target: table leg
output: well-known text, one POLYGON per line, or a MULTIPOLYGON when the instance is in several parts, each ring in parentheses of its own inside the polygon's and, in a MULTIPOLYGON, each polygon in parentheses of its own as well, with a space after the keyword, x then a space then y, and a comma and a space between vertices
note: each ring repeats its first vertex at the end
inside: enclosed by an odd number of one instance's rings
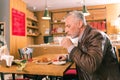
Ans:
POLYGON ((50 80, 63 80, 63 77, 57 76, 50 76, 50 80))
POLYGON ((55 76, 49 76, 50 78, 50 80, 57 80, 57 77, 55 76))
POLYGON ((15 73, 12 73, 12 79, 15 80, 15 73))
POLYGON ((4 80, 4 73, 0 73, 1 77, 1 80, 4 80))
POLYGON ((63 77, 58 77, 59 80, 63 80, 63 77))

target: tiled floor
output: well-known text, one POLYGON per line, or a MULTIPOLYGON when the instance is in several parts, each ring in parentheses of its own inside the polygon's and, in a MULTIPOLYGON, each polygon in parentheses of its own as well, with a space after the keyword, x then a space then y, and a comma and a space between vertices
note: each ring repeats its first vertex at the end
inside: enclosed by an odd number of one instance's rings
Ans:
MULTIPOLYGON (((12 74, 5 74, 4 76, 5 80, 12 80, 12 74)), ((15 75, 16 78, 22 79, 24 77, 21 75, 15 75)), ((0 79, 1 80, 1 77, 0 79)))

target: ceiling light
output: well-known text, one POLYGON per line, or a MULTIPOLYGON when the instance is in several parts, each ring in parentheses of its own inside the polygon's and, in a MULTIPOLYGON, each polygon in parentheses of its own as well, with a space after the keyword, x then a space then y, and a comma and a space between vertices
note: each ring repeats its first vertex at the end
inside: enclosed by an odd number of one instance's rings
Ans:
POLYGON ((46 6, 44 13, 44 14, 42 18, 43 19, 48 20, 52 19, 51 18, 49 14, 48 8, 46 6))
POLYGON ((87 9, 85 5, 85 0, 83 0, 83 6, 82 11, 84 15, 85 16, 91 15, 90 14, 87 9))
POLYGON ((47 7, 47 0, 46 1, 46 6, 43 17, 41 18, 45 20, 50 20, 51 18, 49 14, 49 11, 47 7))

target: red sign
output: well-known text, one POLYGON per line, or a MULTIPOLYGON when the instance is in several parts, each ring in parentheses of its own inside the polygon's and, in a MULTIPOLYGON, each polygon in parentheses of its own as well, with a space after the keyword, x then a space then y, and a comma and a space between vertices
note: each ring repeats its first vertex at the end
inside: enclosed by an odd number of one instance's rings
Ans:
POLYGON ((22 12, 12 8, 12 35, 21 36, 25 36, 25 13, 22 12))

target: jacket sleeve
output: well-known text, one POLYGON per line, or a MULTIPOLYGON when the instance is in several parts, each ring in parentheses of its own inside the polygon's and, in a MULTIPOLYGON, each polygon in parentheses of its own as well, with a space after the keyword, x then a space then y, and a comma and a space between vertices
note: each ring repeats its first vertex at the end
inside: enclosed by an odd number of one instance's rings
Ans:
POLYGON ((96 34, 89 35, 89 37, 85 39, 85 40, 83 43, 77 44, 80 45, 80 46, 73 48, 70 54, 70 56, 69 54, 71 60, 76 63, 77 67, 80 68, 80 69, 86 71, 84 72, 92 73, 98 68, 102 61, 103 55, 104 46, 105 42, 105 39, 102 34, 98 33, 96 34))

